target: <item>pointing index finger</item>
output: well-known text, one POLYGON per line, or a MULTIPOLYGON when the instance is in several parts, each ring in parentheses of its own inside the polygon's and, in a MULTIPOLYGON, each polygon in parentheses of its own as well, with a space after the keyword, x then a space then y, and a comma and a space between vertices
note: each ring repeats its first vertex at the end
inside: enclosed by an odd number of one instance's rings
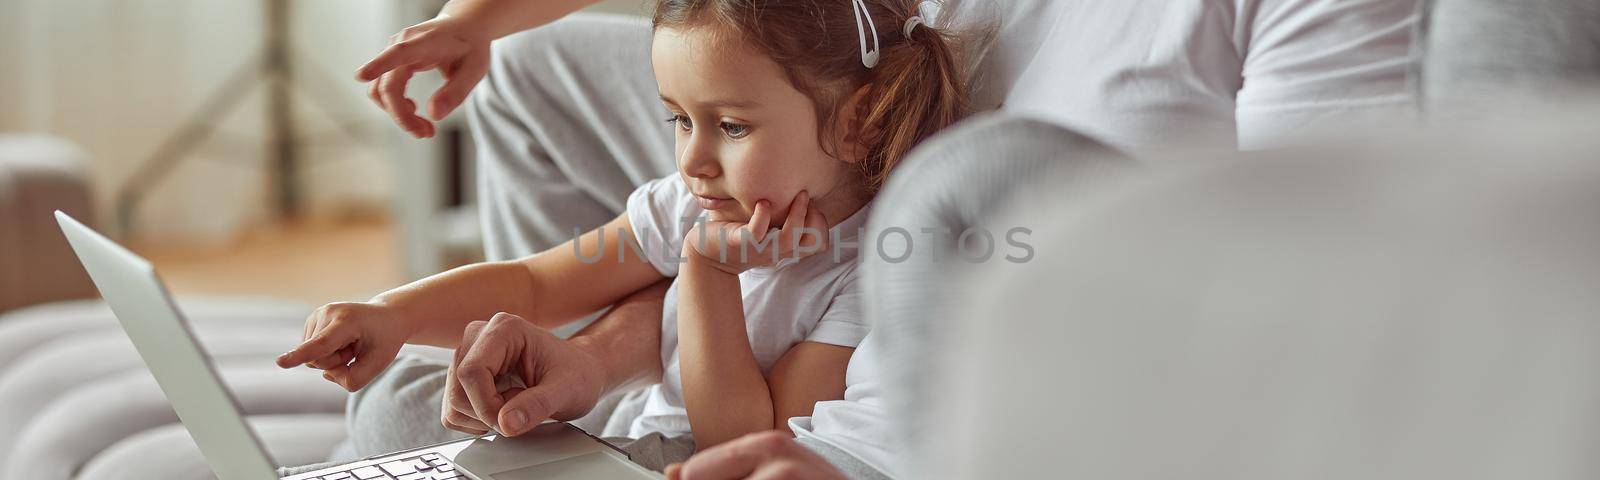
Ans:
POLYGON ((308 340, 289 352, 277 357, 276 364, 282 368, 290 368, 304 364, 311 361, 332 355, 350 343, 352 339, 347 337, 343 329, 330 329, 308 340))

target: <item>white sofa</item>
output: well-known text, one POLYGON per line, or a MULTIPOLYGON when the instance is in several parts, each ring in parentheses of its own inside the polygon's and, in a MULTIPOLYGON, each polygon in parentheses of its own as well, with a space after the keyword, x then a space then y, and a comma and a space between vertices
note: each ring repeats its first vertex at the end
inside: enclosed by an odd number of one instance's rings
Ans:
MULTIPOLYGON (((988 263, 968 273, 956 309, 916 321, 936 323, 930 354, 901 361, 929 374, 920 409, 929 419, 915 438, 929 439, 904 471, 907 479, 999 478, 1257 480, 1336 478, 1375 480, 1527 478, 1577 480, 1600 478, 1600 374, 1600 214, 1600 96, 1565 96, 1563 106, 1531 105, 1482 111, 1469 122, 1434 121, 1425 127, 1398 125, 1360 145, 1273 152, 1133 181, 1089 200, 1070 190, 1038 192, 1019 199, 1039 228, 1031 238, 1039 255, 1028 264, 988 263)), ((985 222, 992 230, 1020 219, 1014 217, 985 222)))

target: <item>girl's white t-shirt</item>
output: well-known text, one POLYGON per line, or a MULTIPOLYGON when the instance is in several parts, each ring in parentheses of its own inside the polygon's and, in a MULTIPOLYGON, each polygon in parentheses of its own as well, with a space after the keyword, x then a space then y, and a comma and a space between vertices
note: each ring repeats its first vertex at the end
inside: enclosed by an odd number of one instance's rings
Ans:
MULTIPOLYGON (((785 259, 773 266, 750 269, 739 276, 748 336, 752 351, 763 373, 769 372, 774 363, 793 346, 804 341, 855 347, 868 332, 858 284, 857 249, 845 246, 797 260, 785 259)), ((686 234, 705 213, 680 177, 676 174, 645 183, 631 194, 627 202, 627 215, 646 260, 666 277, 677 277, 686 234)), ((677 350, 677 286, 675 282, 666 293, 663 308, 661 354, 664 381, 649 388, 641 414, 631 425, 629 435, 636 438, 657 431, 669 436, 689 435, 690 427, 684 405, 677 350)), ((864 207, 832 228, 829 236, 840 240, 836 245, 854 242, 866 220, 868 208, 864 207)))

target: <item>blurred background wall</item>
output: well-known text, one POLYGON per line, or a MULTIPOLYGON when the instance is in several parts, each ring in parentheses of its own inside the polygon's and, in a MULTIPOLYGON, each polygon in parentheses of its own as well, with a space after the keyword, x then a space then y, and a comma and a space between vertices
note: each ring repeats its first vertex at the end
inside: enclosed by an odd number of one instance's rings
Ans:
MULTIPOLYGON (((94 210, 87 221, 155 261, 181 293, 281 293, 311 301, 373 291, 474 259, 478 248, 472 196, 471 137, 459 115, 447 121, 438 138, 419 141, 403 134, 366 98, 367 85, 352 80, 354 70, 388 45, 388 35, 435 15, 443 0, 0 0, 0 135, 46 135, 77 146, 83 152, 84 178, 94 210), (285 31, 293 81, 288 101, 294 132, 298 213, 288 218, 278 211, 269 111, 276 107, 259 67, 267 41, 269 1, 289 8, 285 31), (286 256, 305 259, 298 271, 338 269, 326 263, 362 259, 365 279, 330 280, 334 292, 274 292, 270 285, 293 282, 291 272, 266 282, 228 281, 227 274, 249 278, 257 270, 231 263, 252 256, 263 264, 290 272, 286 256), (162 155, 162 145, 182 136, 183 126, 193 123, 210 128, 210 134, 176 155, 162 155), (172 161, 171 170, 140 183, 137 174, 148 163, 172 161), (137 202, 126 201, 129 189, 142 192, 137 202), (212 115, 204 111, 216 104, 231 104, 212 115), (126 223, 117 212, 132 212, 126 223)), ((590 9, 610 13, 648 15, 650 0, 604 0, 590 9)), ((437 74, 427 73, 414 80, 408 93, 420 103, 438 84, 437 74)))
MULTIPOLYGON (((75 142, 89 153, 91 180, 99 213, 113 212, 116 193, 148 157, 235 74, 259 61, 264 37, 263 2, 244 0, 9 0, 4 5, 8 47, 0 63, 9 66, 2 88, 8 93, 0 130, 52 134, 75 142)), ((292 1, 290 41, 299 89, 310 95, 294 95, 297 127, 301 133, 306 207, 313 213, 380 206, 393 192, 390 175, 382 153, 341 138, 331 122, 346 121, 378 127, 385 118, 366 102, 362 85, 349 80, 354 67, 384 46, 405 2, 371 0, 331 2, 292 1), (334 118, 315 109, 314 100, 334 100, 322 105, 334 118)), ((246 97, 232 111, 211 120, 217 133, 190 152, 171 174, 153 186, 137 212, 140 229, 151 239, 208 242, 226 241, 248 226, 268 218, 263 130, 265 111, 263 82, 252 82, 250 88, 224 93, 246 97)))
MULTIPOLYGON (((0 132, 46 133, 70 139, 85 149, 91 158, 91 178, 99 213, 113 212, 114 195, 148 156, 234 74, 258 60, 264 38, 263 1, 252 0, 2 0, 0 12, 0 132)), ((305 205, 312 215, 383 209, 395 193, 391 169, 382 144, 408 140, 392 136, 387 118, 367 101, 365 86, 350 80, 353 70, 387 44, 387 36, 434 11, 443 2, 414 0, 277 0, 291 3, 290 40, 297 84, 295 116, 302 140, 305 205), (337 122, 360 124, 373 143, 345 137, 337 122)), ((191 241, 222 241, 269 217, 263 141, 264 89, 260 83, 228 94, 247 96, 239 107, 216 119, 217 134, 198 148, 151 192, 138 212, 140 229, 155 238, 191 241)), ((640 14, 648 11, 643 0, 608 0, 594 10, 640 14)))

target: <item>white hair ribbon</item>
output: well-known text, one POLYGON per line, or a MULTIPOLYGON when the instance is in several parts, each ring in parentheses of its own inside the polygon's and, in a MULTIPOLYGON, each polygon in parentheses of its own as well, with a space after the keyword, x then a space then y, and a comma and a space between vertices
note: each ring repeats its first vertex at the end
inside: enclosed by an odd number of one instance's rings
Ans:
POLYGON ((935 20, 940 12, 940 5, 935 0, 921 0, 916 7, 917 13, 908 18, 904 24, 902 34, 909 39, 911 34, 917 26, 925 26, 929 28, 933 28, 932 22, 935 20))
POLYGON ((912 32, 917 26, 926 24, 924 19, 919 15, 909 17, 903 26, 903 35, 908 38, 910 38, 912 32))

